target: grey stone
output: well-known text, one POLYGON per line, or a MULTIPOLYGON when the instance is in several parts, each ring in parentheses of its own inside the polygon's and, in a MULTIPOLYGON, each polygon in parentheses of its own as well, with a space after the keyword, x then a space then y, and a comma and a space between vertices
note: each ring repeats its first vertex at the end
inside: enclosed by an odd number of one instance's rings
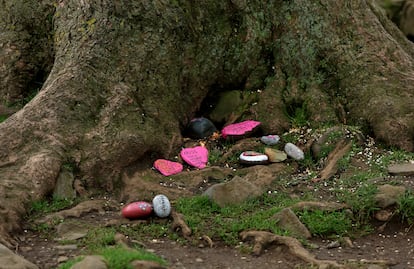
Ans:
POLYGON ((273 216, 277 220, 277 225, 281 228, 287 231, 291 232, 292 235, 303 238, 307 239, 311 238, 311 234, 310 232, 306 227, 299 219, 293 211, 289 208, 285 208, 273 216))
POLYGON ((409 176, 414 175, 414 163, 406 163, 404 164, 394 164, 389 166, 388 169, 388 173, 392 175, 409 176))
POLYGON ((72 269, 107 269, 107 266, 104 257, 96 255, 90 255, 92 256, 87 256, 81 261, 75 264, 70 268, 72 269))
POLYGON ((38 269, 38 267, 34 264, 28 261, 22 257, 16 254, 10 250, 5 246, 1 244, 0 245, 0 269, 38 269))
POLYGON ((130 263, 133 269, 165 269, 167 268, 163 266, 158 263, 153 261, 139 260, 135 260, 130 263))
POLYGON ((261 142, 267 145, 273 145, 277 144, 280 140, 280 137, 277 135, 265 135, 267 136, 262 136, 261 138, 261 142))
POLYGON ((56 182, 56 184, 54 189, 53 196, 60 199, 72 199, 76 197, 76 192, 73 186, 74 181, 74 177, 72 172, 67 169, 63 168, 60 172, 56 182))
POLYGON ((82 238, 86 236, 88 231, 88 227, 81 223, 77 222, 70 221, 66 221, 57 225, 56 229, 58 237, 56 240, 76 240, 82 238))
POLYGON ((385 208, 389 206, 394 205, 398 200, 405 192, 406 188, 402 186, 395 186, 387 184, 378 187, 378 192, 375 196, 374 199, 377 205, 381 208, 385 208))
POLYGON ((262 192, 260 188, 250 182, 247 181, 240 177, 236 176, 231 181, 223 183, 216 184, 207 189, 204 193, 204 195, 207 195, 212 201, 216 202, 219 206, 223 207, 227 205, 232 205, 239 204, 250 198, 259 196, 262 192))
POLYGON ((299 148, 295 145, 291 143, 286 143, 284 149, 284 150, 288 156, 296 160, 303 160, 304 158, 304 152, 299 148))

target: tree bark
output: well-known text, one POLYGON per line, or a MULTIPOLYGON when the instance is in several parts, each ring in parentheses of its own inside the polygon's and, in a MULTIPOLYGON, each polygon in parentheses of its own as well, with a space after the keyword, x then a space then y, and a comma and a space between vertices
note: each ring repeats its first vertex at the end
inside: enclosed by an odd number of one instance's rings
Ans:
POLYGON ((414 150, 413 46, 370 0, 332 1, 328 0, 262 1, 231 0, 225 1, 149 0, 137 1, 81 0, 39 1, 2 0, 0 11, 0 99, 4 102, 13 103, 31 94, 37 83, 42 82, 40 90, 32 100, 0 125, 0 233, 5 241, 11 242, 10 233, 17 230, 27 203, 50 194, 62 167, 69 167, 87 187, 111 190, 121 183, 121 174, 135 169, 157 158, 174 156, 182 143, 182 131, 193 117, 202 113, 200 109, 206 97, 228 90, 251 92, 257 96, 257 104, 252 104, 241 117, 260 120, 265 133, 279 133, 288 129, 295 109, 304 109, 312 125, 338 123, 360 125, 389 145, 410 151, 414 150))

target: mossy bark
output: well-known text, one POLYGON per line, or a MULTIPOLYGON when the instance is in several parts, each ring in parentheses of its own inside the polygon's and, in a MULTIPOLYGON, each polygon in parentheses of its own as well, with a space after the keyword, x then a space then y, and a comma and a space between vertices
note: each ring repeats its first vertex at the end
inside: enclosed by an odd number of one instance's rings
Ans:
POLYGON ((159 157, 171 157, 176 154, 182 142, 181 132, 190 119, 198 113, 203 101, 209 94, 227 90, 258 91, 257 104, 250 107, 242 117, 260 120, 265 133, 283 132, 290 127, 289 112, 305 108, 310 124, 338 123, 359 124, 372 130, 376 137, 391 145, 412 151, 414 134, 413 75, 413 47, 370 1, 357 0, 341 1, 322 0, 318 1, 247 1, 243 0, 213 1, 157 0, 139 1, 75 0, 59 1, 55 5, 50 1, 2 0, 0 15, 0 99, 4 102, 12 102, 29 91, 34 79, 38 81, 43 73, 48 74, 39 92, 30 102, 0 125, 0 232, 4 238, 17 227, 25 203, 51 193, 62 166, 69 166, 86 185, 112 190, 123 172, 159 157))

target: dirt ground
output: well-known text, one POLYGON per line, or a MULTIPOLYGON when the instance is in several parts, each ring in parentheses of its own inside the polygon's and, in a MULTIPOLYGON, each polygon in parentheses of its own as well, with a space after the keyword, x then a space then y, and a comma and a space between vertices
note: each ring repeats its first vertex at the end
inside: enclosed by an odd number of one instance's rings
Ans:
MULTIPOLYGON (((353 238, 346 242, 338 242, 315 237, 309 240, 305 247, 319 259, 332 260, 342 264, 358 263, 361 267, 348 266, 344 268, 363 268, 376 269, 380 268, 403 269, 414 268, 414 225, 402 224, 400 219, 396 217, 386 222, 372 222, 373 232, 368 235, 357 238, 353 238)), ((236 247, 225 246, 222 242, 217 242, 211 247, 201 241, 199 245, 173 241, 166 236, 162 238, 154 238, 148 237, 139 242, 146 249, 164 258, 168 263, 170 269, 191 269, 195 268, 216 269, 246 269, 269 268, 283 269, 294 268, 314 268, 290 253, 287 247, 282 245, 271 245, 259 256, 254 256, 247 252, 244 244, 249 244, 249 242, 240 242, 240 246, 236 247)), ((72 245, 65 246, 61 243, 54 240, 54 235, 36 232, 31 228, 33 223, 25 223, 23 233, 17 236, 19 244, 14 251, 43 269, 56 268, 62 262, 82 254, 83 248, 72 245)), ((79 216, 76 220, 95 227, 102 226, 111 221, 122 219, 120 215, 121 203, 109 195, 102 198, 116 206, 108 207, 103 211, 90 213, 79 216)), ((302 192, 300 188, 308 188, 313 186, 311 181, 304 184, 293 185, 289 192, 296 193, 302 192)), ((409 188, 414 189, 414 177, 404 177, 404 185, 409 188)), ((326 195, 327 190, 323 188, 317 188, 316 198, 319 193, 321 198, 326 195)), ((178 191, 185 190, 185 186, 179 185, 172 187, 178 191)), ((358 164, 360 168, 362 163, 360 159, 358 164)), ((170 222, 172 220, 162 220, 170 222)))
MULTIPOLYGON (((274 268, 312 268, 301 260, 290 254, 286 246, 276 245, 270 245, 261 256, 254 256, 237 247, 230 247, 216 241, 212 248, 203 243, 197 246, 175 242, 165 236, 164 238, 148 238, 140 242, 148 251, 153 252, 167 260, 171 269, 185 269, 200 268, 213 269, 238 268, 252 269, 269 267, 274 268)), ((350 261, 357 261, 366 265, 378 264, 381 268, 404 269, 414 268, 414 227, 404 226, 397 220, 396 222, 390 222, 384 227, 383 223, 374 223, 375 230, 372 234, 360 238, 352 239, 352 245, 346 244, 335 247, 333 241, 316 238, 311 239, 307 248, 319 259, 335 260, 341 263, 346 263, 350 261)), ((82 248, 71 249, 71 245, 62 249, 62 244, 52 239, 49 235, 40 233, 27 229, 18 237, 20 242, 15 251, 41 268, 56 268, 60 262, 77 256, 82 252, 82 248)), ((79 218, 78 221, 85 222, 89 225, 101 226, 109 221, 120 218, 119 211, 107 211, 103 213, 91 213, 79 218)))

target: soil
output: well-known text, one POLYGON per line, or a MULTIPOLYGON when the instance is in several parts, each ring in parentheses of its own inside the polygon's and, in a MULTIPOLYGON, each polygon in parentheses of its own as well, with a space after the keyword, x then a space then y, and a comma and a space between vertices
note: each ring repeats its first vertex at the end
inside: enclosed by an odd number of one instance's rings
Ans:
MULTIPOLYGON (((414 226, 403 222, 398 218, 393 218, 387 222, 381 222, 377 221, 372 223, 373 231, 368 235, 350 239, 346 242, 320 238, 314 237, 307 242, 305 248, 319 259, 332 260, 342 264, 346 264, 358 262, 360 267, 351 266, 346 268, 367 268, 371 269, 380 268, 405 269, 414 268, 414 226)), ((248 252, 245 246, 250 242, 240 242, 240 246, 235 247, 227 246, 221 242, 214 242, 213 247, 207 244, 200 239, 198 244, 191 244, 184 240, 175 241, 166 236, 162 238, 155 238, 147 237, 139 242, 145 249, 162 257, 167 261, 171 269, 197 268, 216 269, 233 268, 253 269, 262 268, 313 268, 295 255, 291 254, 285 245, 268 245, 261 255, 255 256, 248 252)), ((32 223, 24 223, 24 233, 17 236, 19 244, 14 251, 41 268, 56 268, 62 262, 82 254, 83 248, 70 249, 71 245, 62 249, 62 244, 54 240, 53 236, 32 229, 32 223)), ((116 206, 107 207, 102 212, 91 212, 76 219, 94 227, 102 226, 110 222, 119 221, 118 225, 122 225, 122 218, 120 214, 121 203, 113 197, 107 196, 101 198, 116 206)), ((300 188, 311 187, 313 183, 308 181, 307 186, 300 184, 291 188, 292 193, 301 193, 300 188)), ((404 177, 404 181, 408 188, 414 189, 414 177, 404 177)), ((326 195, 327 189, 319 187, 314 191, 322 197, 326 195)), ((163 219, 162 221, 171 222, 171 219, 163 219)), ((181 184, 178 188, 185 189, 181 184)), ((144 226, 149 222, 142 222, 144 226)))
MULTIPOLYGON (((271 266, 271 268, 312 268, 295 256, 290 254, 286 246, 278 245, 271 245, 259 256, 252 255, 241 248, 227 246, 220 242, 215 242, 214 246, 210 247, 202 243, 195 245, 174 241, 166 237, 161 238, 147 238, 140 243, 149 251, 153 252, 162 257, 168 262, 171 269, 181 269, 204 268, 208 269, 229 268, 235 269, 239 268, 248 269, 265 268, 271 266)), ((358 238, 352 240, 352 244, 331 247, 335 242, 331 240, 325 240, 315 237, 309 241, 307 247, 318 259, 335 260, 341 263, 345 263, 349 261, 358 261, 362 263, 371 264, 377 263, 384 268, 402 269, 414 268, 414 228, 398 221, 390 221, 384 227, 384 223, 372 223, 376 230, 369 235, 358 238)), ((15 251, 41 268, 57 268, 58 263, 82 254, 83 248, 69 249, 59 249, 62 244, 54 240, 47 234, 27 229, 19 237, 19 244, 15 251)), ((102 213, 97 212, 80 217, 78 220, 96 227, 115 219, 120 219, 119 211, 111 210, 102 213)))

